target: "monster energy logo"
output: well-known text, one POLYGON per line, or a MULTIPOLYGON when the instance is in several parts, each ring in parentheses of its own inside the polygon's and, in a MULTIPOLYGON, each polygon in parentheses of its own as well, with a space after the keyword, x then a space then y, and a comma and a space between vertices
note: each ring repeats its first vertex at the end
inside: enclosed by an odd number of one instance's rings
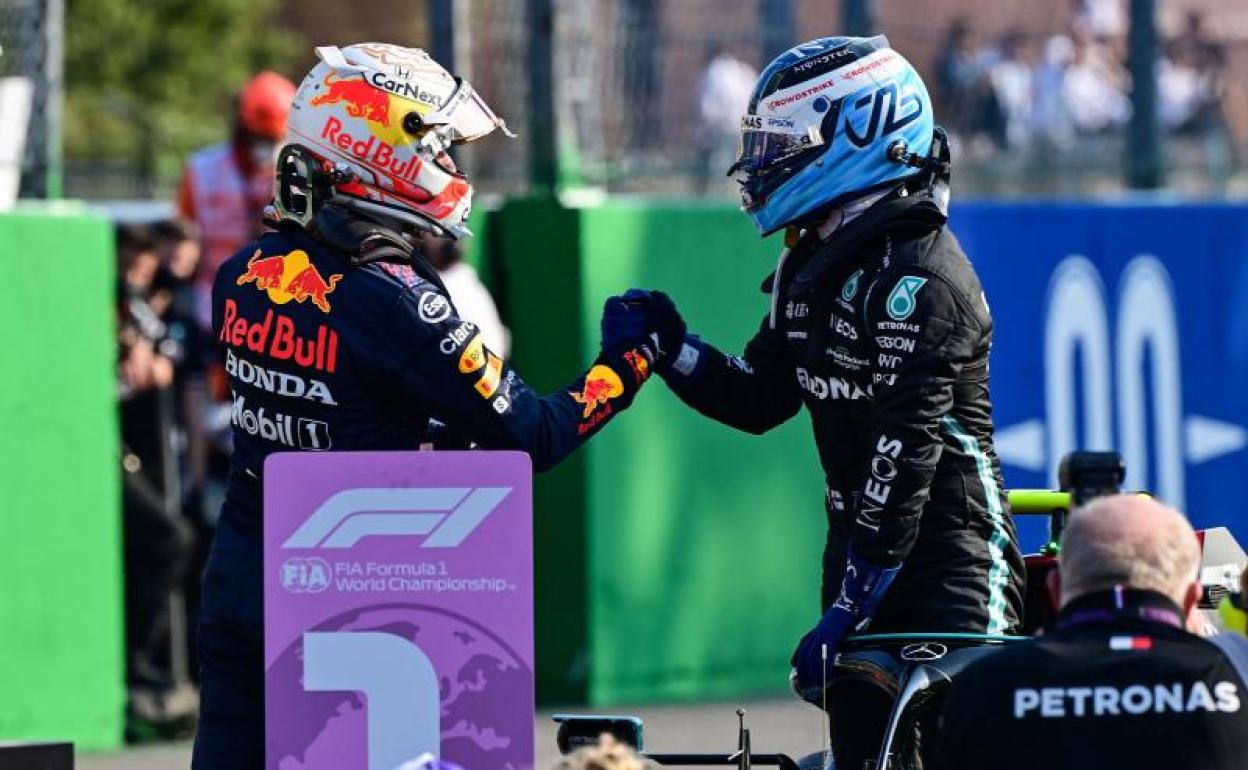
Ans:
POLYGON ((864 271, 860 269, 849 276, 841 291, 841 299, 846 302, 850 302, 855 296, 859 287, 859 281, 864 271))
POLYGON ((916 276, 904 276, 898 282, 890 293, 886 301, 887 314, 896 321, 902 321, 906 319, 914 312, 916 305, 915 297, 927 280, 916 276))

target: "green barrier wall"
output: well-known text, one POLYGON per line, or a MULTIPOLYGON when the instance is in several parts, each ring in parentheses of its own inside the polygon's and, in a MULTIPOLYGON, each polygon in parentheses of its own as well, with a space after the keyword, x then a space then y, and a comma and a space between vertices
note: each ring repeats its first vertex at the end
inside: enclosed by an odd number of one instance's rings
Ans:
MULTIPOLYGON (((488 263, 482 273, 492 277, 491 288, 513 336, 511 362, 528 383, 543 394, 566 387, 593 359, 583 348, 581 334, 583 290, 581 284, 580 213, 542 200, 512 200, 489 218, 488 263)), ((536 680, 539 701, 546 704, 584 702, 589 694, 588 612, 586 490, 586 452, 577 452, 556 468, 534 478, 534 511, 537 667, 536 680)))
POLYGON ((121 741, 124 704, 119 472, 114 372, 112 228, 102 219, 77 214, 33 213, 0 214, 0 325, 6 343, 0 347, 0 739, 68 739, 85 749, 115 748, 121 741))
MULTIPOLYGON (((601 704, 662 699, 721 697, 784 691, 792 645, 817 616, 819 561, 824 532, 823 483, 804 415, 763 438, 750 436, 711 422, 682 405, 657 378, 645 388, 634 406, 566 464, 536 480, 536 519, 538 671, 539 698, 544 704, 588 700, 601 704)), ((728 351, 740 352, 768 308, 759 285, 773 267, 779 243, 759 239, 746 218, 732 206, 618 201, 583 209, 565 209, 550 201, 509 201, 491 220, 489 255, 499 299, 514 336, 513 361, 523 376, 545 393, 563 386, 597 354, 599 314, 605 297, 633 286, 664 288, 677 300, 692 330, 728 351)))

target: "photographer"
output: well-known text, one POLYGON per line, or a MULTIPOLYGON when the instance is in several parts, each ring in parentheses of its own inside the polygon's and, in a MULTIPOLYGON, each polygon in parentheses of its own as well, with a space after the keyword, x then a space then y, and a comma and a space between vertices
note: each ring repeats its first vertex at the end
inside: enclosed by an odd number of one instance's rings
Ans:
POLYGON ((1160 767, 1242 768, 1248 753, 1248 714, 1243 707, 1248 645, 1242 637, 1227 635, 1206 638, 1190 633, 1202 587, 1196 580, 1200 557, 1196 535, 1181 513, 1135 494, 1099 498, 1072 514, 1063 537, 1058 569, 1047 586, 1062 607, 1054 627, 1045 635, 994 654, 967 668, 954 682, 941 719, 939 766, 948 770, 1009 767, 1021 770, 1048 768, 1160 767))

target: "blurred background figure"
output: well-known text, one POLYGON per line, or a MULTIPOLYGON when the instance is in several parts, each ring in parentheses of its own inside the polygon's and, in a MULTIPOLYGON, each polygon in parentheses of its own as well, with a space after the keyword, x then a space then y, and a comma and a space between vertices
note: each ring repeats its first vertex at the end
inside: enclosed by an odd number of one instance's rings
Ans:
POLYGON ((1002 37, 998 59, 987 72, 996 103, 1001 113, 1001 129, 1000 142, 1005 148, 1018 149, 1028 144, 1032 127, 1032 111, 1036 101, 1034 90, 1034 62, 1029 42, 1020 30, 1011 30, 1002 37))
POLYGON ((1196 156, 1202 163, 1213 190, 1224 192, 1235 170, 1236 150, 1248 128, 1244 106, 1244 94, 1241 85, 1233 85, 1227 78, 1228 55, 1225 44, 1213 38, 1206 28, 1204 12, 1193 9, 1185 12, 1181 30, 1168 41, 1158 68, 1159 109, 1163 127, 1177 137, 1183 138, 1197 146, 1196 156))
POLYGON ((936 78, 934 85, 935 110, 957 145, 973 156, 981 156, 992 152, 992 148, 1002 144, 1004 134, 1002 110, 990 74, 991 52, 978 48, 977 34, 969 18, 959 15, 950 25, 935 64, 936 78))
POLYGON ((505 356, 510 353, 510 335, 500 318, 496 304, 489 290, 482 282, 475 268, 463 260, 463 247, 460 241, 423 232, 420 237, 420 246, 430 263, 439 274, 460 316, 476 325, 480 330, 487 349, 505 356))
POLYGON ((123 488, 123 528, 126 617, 127 736, 133 741, 190 734, 198 702, 190 681, 186 645, 187 622, 181 602, 180 583, 186 573, 194 545, 193 529, 182 517, 178 443, 178 419, 174 387, 177 371, 186 358, 185 331, 171 314, 172 290, 163 272, 157 242, 150 228, 134 224, 117 227, 120 426, 123 488))
POLYGON ((1121 62, 1114 59, 1111 51, 1085 29, 1077 28, 1074 34, 1072 56, 1065 73, 1063 89, 1065 102, 1075 130, 1082 135, 1097 135, 1122 128, 1130 117, 1131 107, 1127 94, 1127 77, 1121 62))
POLYGON ((1127 22, 1124 0, 1075 0, 1075 23, 1084 28, 1097 37, 1105 39, 1120 38, 1126 34, 1127 22))
POLYGON ((585 746, 566 756, 552 770, 647 770, 650 766, 629 746, 619 742, 612 735, 604 734, 597 746, 585 746))
POLYGON ((1064 96, 1064 84, 1066 72, 1073 55, 1073 47, 1069 38, 1063 35, 1053 35, 1044 41, 1042 53, 1031 76, 1031 95, 1033 100, 1030 111, 1032 138, 1038 149, 1037 154, 1049 157, 1068 148, 1073 132, 1069 112, 1064 96))
POLYGON ((195 316, 203 328, 210 326, 210 291, 217 268, 236 251, 262 233, 261 214, 273 195, 273 178, 277 147, 285 134, 290 103, 296 89, 291 81, 275 72, 265 71, 254 76, 238 94, 230 141, 207 147, 196 152, 189 158, 178 189, 177 208, 180 216, 196 224, 203 238, 203 252, 196 279, 198 297, 195 316))
MULTIPOLYGON (((159 309, 173 337, 178 340, 183 352, 175 362, 173 388, 174 431, 177 437, 178 475, 176 493, 185 522, 194 531, 194 543, 181 585, 185 606, 186 647, 188 658, 193 660, 201 578, 224 490, 224 481, 228 466, 228 446, 216 442, 208 420, 216 410, 210 377, 215 359, 212 337, 196 320, 197 291, 195 281, 202 255, 200 235, 195 225, 183 219, 160 220, 150 228, 160 262, 154 306, 159 309)), ((190 676, 197 679, 197 669, 191 665, 190 676)))
POLYGON ((703 70, 699 76, 697 92, 698 120, 696 136, 697 166, 697 189, 702 195, 712 189, 712 179, 720 188, 729 189, 727 184, 718 184, 734 160, 741 117, 745 113, 757 76, 756 70, 745 62, 734 56, 721 44, 713 44, 708 49, 703 70))

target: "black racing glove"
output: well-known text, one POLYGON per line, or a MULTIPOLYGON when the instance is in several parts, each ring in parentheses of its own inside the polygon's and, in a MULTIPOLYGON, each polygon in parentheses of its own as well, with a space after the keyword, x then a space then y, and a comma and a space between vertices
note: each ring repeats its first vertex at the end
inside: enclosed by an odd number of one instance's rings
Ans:
POLYGON ((658 347, 656 365, 657 370, 662 371, 669 367, 679 354, 686 338, 687 327, 673 300, 665 292, 653 291, 646 307, 647 323, 655 338, 658 347))
POLYGON ((621 295, 609 298, 604 308, 602 323, 603 350, 609 354, 642 345, 651 353, 656 371, 661 371, 669 366, 678 354, 685 338, 686 326, 673 301, 666 293, 633 288, 621 295))

